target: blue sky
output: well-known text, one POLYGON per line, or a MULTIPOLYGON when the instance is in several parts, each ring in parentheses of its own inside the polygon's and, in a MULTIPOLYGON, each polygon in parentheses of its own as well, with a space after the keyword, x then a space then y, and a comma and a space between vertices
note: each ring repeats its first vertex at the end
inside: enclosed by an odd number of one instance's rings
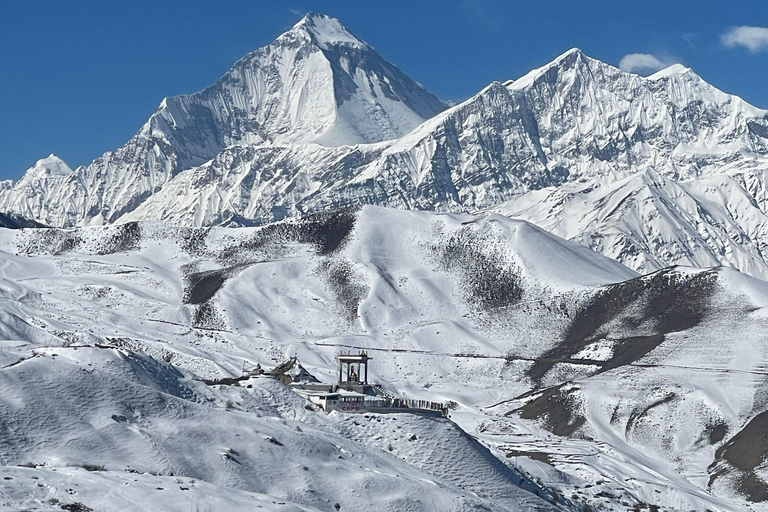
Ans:
POLYGON ((314 11, 336 16, 359 37, 370 43, 385 57, 443 99, 461 101, 494 80, 515 78, 545 63, 571 47, 580 47, 586 54, 617 66, 624 59, 624 67, 654 66, 681 61, 717 87, 742 97, 759 107, 768 108, 768 0, 603 1, 491 0, 391 0, 384 2, 298 0, 285 2, 248 0, 187 1, 135 0, 131 2, 7 0, 0 3, 0 179, 17 179, 29 165, 53 152, 75 167, 121 145, 132 136, 165 96, 201 90, 222 75, 239 57, 266 44, 295 23, 305 11, 314 11))

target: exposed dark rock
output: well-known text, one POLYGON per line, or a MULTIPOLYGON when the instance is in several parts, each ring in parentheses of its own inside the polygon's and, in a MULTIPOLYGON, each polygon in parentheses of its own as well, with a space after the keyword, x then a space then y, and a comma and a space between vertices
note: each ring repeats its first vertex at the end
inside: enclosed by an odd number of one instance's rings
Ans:
POLYGON ((122 224, 107 228, 108 236, 100 245, 96 253, 100 255, 112 254, 127 251, 138 248, 141 240, 141 227, 139 222, 131 222, 130 223, 122 224))
POLYGON ((436 254, 442 267, 458 274, 464 288, 465 300, 482 310, 487 311, 512 305, 520 301, 523 295, 523 287, 519 269, 513 262, 507 261, 484 244, 483 238, 470 228, 466 226, 446 238, 441 238, 434 242, 432 249, 436 254))
POLYGON ((75 250, 79 248, 83 241, 79 230, 49 229, 40 229, 35 231, 21 241, 18 248, 20 253, 28 255, 61 255, 75 250))
POLYGON ((586 423, 586 419, 578 412, 579 402, 575 395, 579 390, 578 386, 566 388, 564 384, 542 391, 539 396, 520 407, 507 414, 518 413, 522 419, 540 419, 544 421, 544 426, 554 434, 565 437, 571 436, 586 423))
POLYGON ((575 315, 567 329, 560 344, 549 351, 529 369, 528 374, 534 381, 539 381, 559 361, 575 361, 571 357, 592 343, 607 338, 606 324, 617 321, 621 324, 622 337, 610 336, 616 343, 613 355, 607 362, 592 362, 600 366, 598 373, 636 362, 663 342, 666 334, 687 330, 697 325, 704 319, 709 307, 710 299, 717 288, 717 269, 688 274, 678 272, 674 267, 659 271, 653 274, 603 288, 594 295, 575 315), (656 331, 649 335, 645 333, 648 329, 656 331))
POLYGON ((670 402, 675 399, 676 395, 674 393, 670 393, 663 398, 652 403, 641 409, 637 408, 632 411, 628 419, 625 429, 626 436, 632 432, 635 423, 643 418, 654 408, 670 402))
POLYGON ((738 490, 746 496, 752 502, 762 502, 768 500, 768 484, 756 475, 755 470, 768 459, 768 410, 757 415, 740 431, 718 449, 715 455, 715 460, 710 467, 710 471, 714 471, 710 478, 709 485, 711 486, 716 479, 735 469, 738 475, 738 490), (723 461, 728 465, 722 465, 723 461))
POLYGON ((368 293, 369 289, 362 278, 357 276, 353 267, 349 261, 338 258, 328 258, 320 266, 320 272, 326 279, 336 299, 343 309, 343 311, 348 320, 352 321, 356 319, 358 315, 358 307, 368 293))
POLYGON ((357 218, 358 208, 343 208, 306 216, 300 219, 270 224, 259 229, 247 240, 222 252, 220 259, 225 262, 234 263, 239 262, 257 252, 269 252, 269 249, 282 244, 293 243, 309 244, 314 246, 317 253, 324 256, 335 252, 342 247, 347 237, 351 233, 357 218))

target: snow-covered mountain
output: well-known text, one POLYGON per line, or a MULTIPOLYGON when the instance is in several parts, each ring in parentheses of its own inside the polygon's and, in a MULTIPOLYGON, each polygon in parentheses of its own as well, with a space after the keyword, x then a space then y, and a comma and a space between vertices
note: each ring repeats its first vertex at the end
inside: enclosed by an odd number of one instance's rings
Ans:
POLYGON ((768 114, 712 87, 687 68, 676 65, 645 78, 622 72, 572 51, 553 63, 509 85, 510 89, 522 92, 528 104, 543 103, 536 121, 542 140, 549 141, 544 152, 562 157, 570 175, 567 184, 535 191, 506 202, 498 211, 525 218, 565 237, 583 243, 644 273, 673 264, 700 266, 727 265, 762 278, 768 278, 768 267, 764 256, 767 242, 765 174, 768 169, 768 114))
MULTIPOLYGON (((288 502, 329 512, 345 509, 455 511, 580 510, 556 490, 500 459, 497 449, 480 444, 450 421, 409 415, 327 415, 306 405, 305 401, 274 380, 256 377, 238 386, 207 386, 200 380, 239 375, 243 366, 271 368, 295 353, 315 375, 332 383, 336 343, 380 339, 371 376, 393 393, 425 398, 425 389, 389 386, 407 360, 385 350, 390 345, 436 347, 440 340, 406 341, 409 330, 421 331, 432 316, 441 323, 475 299, 496 308, 510 299, 502 294, 523 284, 517 268, 525 272, 526 288, 536 289, 549 279, 557 289, 582 289, 636 275, 631 271, 579 245, 565 242, 527 223, 498 216, 455 218, 369 207, 360 212, 346 211, 254 229, 179 229, 158 222, 67 230, 45 229, 0 231, 0 465, 10 481, 0 481, 4 502, 20 509, 79 503, 97 510, 161 510, 173 495, 186 510, 188 502, 207 507, 227 498, 233 510, 247 510, 248 500, 288 502), (472 262, 457 253, 475 236, 488 242, 472 246, 479 261, 472 262), (486 285, 492 269, 506 271, 506 279, 486 296, 486 285), (537 255, 542 247, 561 247, 558 258, 543 262, 537 255), (98 485, 129 486, 110 502, 98 485), (198 286, 200 275, 220 277, 219 287, 198 286), (75 492, 54 494, 61 478, 75 492), (557 272, 564 256, 577 272, 557 272), (457 236, 451 253, 438 244, 457 236), (131 498, 141 502, 127 509, 131 498)), ((444 324, 452 336, 473 324, 463 320, 444 324)))
POLYGON ((183 172, 124 219, 129 220, 161 218, 188 225, 213 225, 234 220, 239 223, 259 222, 356 203, 373 203, 403 208, 468 211, 494 207, 507 214, 522 217, 567 238, 577 240, 640 271, 652 271, 674 263, 698 266, 727 265, 766 279, 765 173, 768 168, 768 119, 766 113, 712 87, 688 69, 675 66, 646 78, 624 72, 571 50, 550 64, 514 82, 493 84, 474 97, 428 121, 398 140, 380 144, 328 149, 315 146, 231 147, 199 168, 183 172))
POLYGON ((285 510, 582 510, 768 510, 765 376, 768 285, 744 274, 768 279, 768 192, 768 113, 713 87, 678 64, 646 78, 624 72, 572 50, 515 81, 497 82, 450 109, 332 18, 311 13, 270 45, 242 58, 219 82, 198 93, 166 99, 128 144, 75 171, 54 155, 39 161, 17 183, 0 182, 0 224, 0 233, 0 454, 2 506, 17 510, 165 510, 169 507, 285 510), (325 415, 271 379, 253 377, 237 386, 207 385, 203 380, 236 376, 259 363, 267 369, 293 356, 324 382, 335 379, 334 356, 340 350, 365 349, 375 358, 371 376, 396 396, 455 403, 448 420, 396 415, 325 415))
MULTIPOLYGON (((584 244, 643 273, 654 271, 673 264, 689 265, 703 268, 720 265, 731 266, 753 276, 768 280, 768 264, 765 257, 768 241, 768 220, 765 209, 744 185, 745 176, 733 173, 714 174, 701 179, 679 182, 648 168, 613 182, 598 185, 594 180, 566 183, 559 187, 533 191, 493 209, 504 214, 527 219, 559 235, 584 244)), ((763 169, 748 172, 752 177, 759 175, 762 181, 763 169)))
POLYGON ((767 285, 731 270, 668 269, 645 277, 581 245, 565 241, 529 223, 495 214, 459 215, 404 211, 367 206, 254 228, 181 228, 149 222, 65 230, 0 230, 0 458, 3 498, 22 509, 47 507, 52 496, 63 504, 79 502, 96 510, 123 510, 132 498, 153 511, 175 498, 183 509, 196 500, 205 508, 227 498, 233 510, 247 509, 247 500, 286 502, 331 512, 336 502, 344 509, 397 510, 582 510, 583 504, 606 510, 765 510, 767 448, 760 444, 763 419, 767 285), (336 352, 360 347, 372 354, 371 378, 397 396, 456 402, 449 421, 400 415, 349 415, 313 410, 277 382, 257 377, 235 386, 206 386, 199 380, 235 376, 259 363, 268 369, 296 354, 306 369, 323 381, 334 381, 336 352), (125 489, 110 502, 100 486, 125 489))
POLYGON ((704 266, 723 264, 766 279, 765 173, 768 168, 768 113, 709 85, 689 69, 676 64, 645 79, 590 58, 575 48, 515 81, 492 84, 467 101, 442 112, 444 105, 331 18, 310 14, 272 44, 243 58, 219 82, 199 93, 167 99, 129 144, 72 173, 41 173, 38 165, 15 184, 6 183, 0 192, 0 209, 50 225, 63 226, 161 219, 184 225, 250 225, 360 203, 443 211, 474 211, 490 208, 531 221, 569 239, 579 241, 640 271, 651 271, 673 264, 704 266))
POLYGON ((270 45, 241 58, 218 82, 201 92, 164 99, 156 111, 133 138, 116 151, 106 153, 89 165, 73 172, 41 173, 41 161, 11 188, 7 182, 0 195, 0 210, 14 212, 49 225, 63 226, 110 223, 136 208, 181 171, 203 164, 230 146, 280 146, 297 143, 336 146, 377 142, 399 137, 445 108, 444 104, 357 38, 337 20, 323 15, 309 14, 270 45))

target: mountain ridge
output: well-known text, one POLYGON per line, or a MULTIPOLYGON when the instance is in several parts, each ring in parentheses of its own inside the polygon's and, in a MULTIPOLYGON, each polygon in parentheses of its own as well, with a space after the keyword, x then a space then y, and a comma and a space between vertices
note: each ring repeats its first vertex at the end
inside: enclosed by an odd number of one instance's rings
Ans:
POLYGON ((243 57, 217 82, 201 92, 166 99, 130 143, 68 176, 44 176, 33 184, 21 180, 0 190, 0 209, 55 226, 94 225, 159 218, 182 225, 254 225, 354 204, 376 204, 398 208, 466 212, 490 209, 516 215, 592 247, 644 273, 672 264, 729 265, 759 277, 768 278, 768 237, 757 221, 765 215, 768 162, 768 113, 711 86, 689 69, 677 64, 647 77, 624 72, 574 48, 514 81, 492 83, 466 101, 449 108, 380 57, 336 19, 310 13, 272 43, 243 57), (612 189, 625 190, 624 197, 656 197, 644 203, 626 202, 621 209, 588 216, 583 205, 599 210, 612 189), (719 192, 734 208, 716 209, 706 206, 719 192), (622 231, 627 252, 618 251, 606 242, 622 231), (665 194, 646 193, 655 187, 667 187, 665 194), (594 222, 565 222, 573 216, 594 222), (706 186, 682 185, 708 179, 706 186), (655 177, 624 182, 629 176, 655 177), (534 203, 546 191, 538 208, 534 203))
POLYGON ((23 178, 0 193, 0 208, 52 225, 67 226, 111 223, 134 209, 180 172, 202 164, 232 145, 269 145, 291 143, 319 143, 331 146, 383 140, 399 136, 425 119, 419 113, 431 116, 445 108, 444 104, 394 66, 383 60, 369 45, 362 43, 350 46, 350 40, 358 41, 336 20, 323 15, 310 14, 270 44, 243 57, 219 80, 201 92, 165 98, 149 119, 125 145, 112 152, 108 152, 66 179, 52 177, 36 186, 28 186, 23 178), (319 29, 308 30, 308 24, 320 22, 329 33, 322 40, 323 49, 317 44, 319 29), (339 46, 356 51, 352 53, 337 52, 339 46))

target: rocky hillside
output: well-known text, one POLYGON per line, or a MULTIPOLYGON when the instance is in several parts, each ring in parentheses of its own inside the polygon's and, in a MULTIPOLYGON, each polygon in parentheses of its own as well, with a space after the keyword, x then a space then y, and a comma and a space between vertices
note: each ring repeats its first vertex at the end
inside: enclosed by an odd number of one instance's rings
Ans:
POLYGON ((367 207, 250 228, 181 228, 149 222, 76 229, 3 230, 0 247, 3 252, 0 369, 0 424, 6 433, 0 442, 2 465, 47 464, 34 476, 55 482, 45 471, 72 465, 104 466, 122 486, 124 468, 179 477, 186 488, 190 478, 246 493, 256 493, 328 511, 336 500, 344 507, 369 503, 378 511, 395 495, 404 506, 418 500, 426 510, 451 510, 441 497, 463 505, 455 510, 518 510, 522 507, 595 507, 652 510, 652 505, 690 510, 744 510, 765 501, 764 451, 759 433, 767 406, 764 395, 767 285, 732 270, 675 268, 643 276, 583 246, 562 240, 528 223, 494 214, 456 215, 367 207), (322 382, 334 380, 336 352, 364 347, 373 358, 370 378, 396 396, 457 403, 449 416, 463 432, 446 423, 403 418, 344 416, 307 410, 288 393, 255 380, 238 387, 207 388, 200 381, 236 376, 257 364, 270 369, 294 355, 322 382), (336 487, 325 468, 334 468, 360 485, 336 487), (51 436, 51 414, 58 434, 51 436))

